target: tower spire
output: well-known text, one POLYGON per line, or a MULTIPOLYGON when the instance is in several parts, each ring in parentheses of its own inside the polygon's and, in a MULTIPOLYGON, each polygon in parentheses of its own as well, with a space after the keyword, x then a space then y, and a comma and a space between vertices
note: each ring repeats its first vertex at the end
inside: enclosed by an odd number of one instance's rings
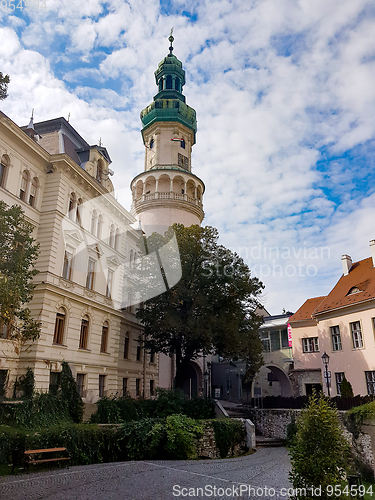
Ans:
POLYGON ((172 44, 173 44, 174 39, 173 34, 173 29, 174 29, 172 26, 171 30, 170 35, 168 39, 170 43, 170 47, 169 48, 170 54, 168 55, 172 56, 173 49, 174 49, 172 44))

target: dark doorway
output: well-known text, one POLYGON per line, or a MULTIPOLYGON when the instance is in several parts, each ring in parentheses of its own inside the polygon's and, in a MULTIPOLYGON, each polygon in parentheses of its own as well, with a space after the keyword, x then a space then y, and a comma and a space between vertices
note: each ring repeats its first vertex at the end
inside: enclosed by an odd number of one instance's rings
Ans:
POLYGON ((320 384, 307 383, 306 385, 305 383, 306 394, 307 396, 311 396, 313 391, 314 388, 317 395, 318 394, 321 392, 322 392, 322 385, 320 384))
POLYGON ((190 398, 196 398, 198 395, 198 379, 196 371, 193 366, 189 364, 186 370, 184 375, 183 392, 190 398))

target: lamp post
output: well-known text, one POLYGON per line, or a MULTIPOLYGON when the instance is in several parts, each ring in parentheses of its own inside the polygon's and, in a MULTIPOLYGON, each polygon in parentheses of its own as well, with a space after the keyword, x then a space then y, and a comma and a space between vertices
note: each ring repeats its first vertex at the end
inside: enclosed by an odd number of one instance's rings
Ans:
POLYGON ((327 388, 328 396, 330 397, 329 381, 328 370, 329 359, 329 355, 324 351, 324 355, 323 353, 322 358, 323 363, 325 366, 325 376, 327 388))

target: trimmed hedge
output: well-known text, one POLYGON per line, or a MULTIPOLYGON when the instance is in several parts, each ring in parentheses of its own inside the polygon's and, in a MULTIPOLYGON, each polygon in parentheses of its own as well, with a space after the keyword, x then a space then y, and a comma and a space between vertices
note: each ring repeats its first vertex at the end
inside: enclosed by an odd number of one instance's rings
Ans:
MULTIPOLYGON (((191 459, 197 457, 197 443, 204 431, 203 423, 192 419, 184 415, 177 414, 161 419, 153 419, 149 418, 117 425, 73 424, 57 426, 40 430, 38 432, 16 429, 6 426, 0 426, 0 465, 8 465, 11 461, 12 451, 17 449, 20 460, 25 449, 39 449, 64 446, 70 455, 70 465, 83 465, 106 462, 133 460, 156 459, 191 459)), ((245 435, 244 429, 240 422, 232 420, 226 421, 208 421, 214 426, 217 443, 221 457, 225 457, 231 449, 242 441, 245 435)))

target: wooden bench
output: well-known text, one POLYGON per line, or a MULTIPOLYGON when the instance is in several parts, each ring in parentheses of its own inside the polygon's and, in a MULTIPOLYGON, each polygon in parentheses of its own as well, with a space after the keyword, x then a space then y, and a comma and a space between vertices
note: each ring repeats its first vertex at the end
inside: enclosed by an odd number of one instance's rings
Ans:
MULTIPOLYGON (((55 462, 70 460, 70 456, 43 458, 37 458, 42 455, 46 453, 46 454, 61 452, 65 452, 67 448, 63 447, 59 447, 57 448, 42 449, 32 450, 27 450, 24 452, 25 460, 27 466, 30 464, 50 463, 55 462)), ((45 457, 49 455, 44 455, 45 457)))

